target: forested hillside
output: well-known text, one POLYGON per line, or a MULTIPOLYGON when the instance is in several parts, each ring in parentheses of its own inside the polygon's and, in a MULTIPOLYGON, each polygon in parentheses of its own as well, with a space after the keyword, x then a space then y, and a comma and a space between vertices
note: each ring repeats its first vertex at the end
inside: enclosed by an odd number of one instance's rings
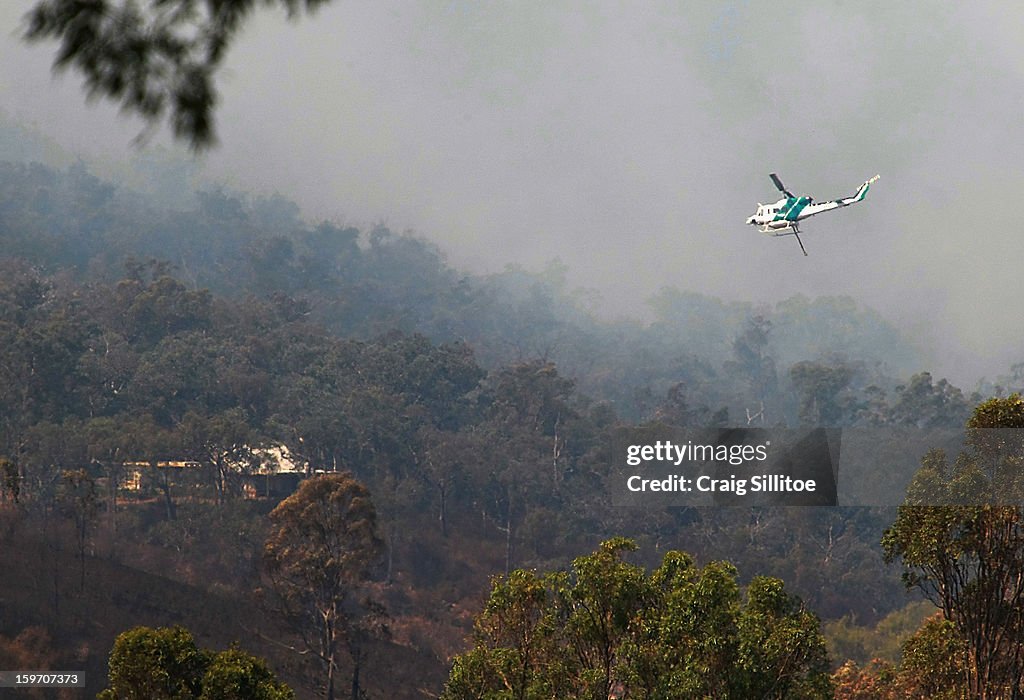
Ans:
MULTIPOLYGON (((929 374, 913 344, 878 314, 846 298, 791 298, 770 306, 716 299, 674 288, 663 289, 636 321, 599 318, 591 294, 568 287, 563 263, 484 276, 455 270, 436 246, 415 235, 303 221, 290 201, 213 191, 197 193, 194 206, 179 210, 93 176, 81 164, 62 171, 36 164, 0 163, 0 478, 0 555, 11 574, 0 579, 0 667, 86 668, 91 692, 105 688, 107 656, 117 635, 132 626, 184 624, 205 647, 225 649, 234 641, 262 656, 301 697, 314 697, 320 682, 316 657, 291 653, 304 642, 274 590, 267 556, 277 498, 247 498, 240 476, 265 473, 271 448, 286 451, 305 474, 348 472, 368 490, 379 546, 359 578, 380 621, 346 629, 338 675, 372 697, 427 697, 440 695, 454 655, 465 652, 493 576, 522 568, 557 571, 618 535, 636 541, 613 550, 640 566, 669 575, 669 549, 689 552, 688 567, 727 560, 717 579, 753 588, 737 621, 773 604, 781 618, 816 627, 802 611, 820 616, 832 663, 815 656, 814 672, 880 656, 896 663, 901 644, 934 609, 905 589, 897 567, 886 565, 880 539, 897 514, 886 508, 676 508, 635 510, 612 505, 605 483, 620 434, 643 427, 813 426, 961 429, 982 397, 929 374), (154 467, 138 492, 118 490, 133 464, 154 467), (170 464, 192 465, 171 477, 170 464)), ((1018 366, 991 392, 1005 394, 1024 387, 1018 366)), ((828 683, 816 676, 792 682, 827 693, 828 683)))

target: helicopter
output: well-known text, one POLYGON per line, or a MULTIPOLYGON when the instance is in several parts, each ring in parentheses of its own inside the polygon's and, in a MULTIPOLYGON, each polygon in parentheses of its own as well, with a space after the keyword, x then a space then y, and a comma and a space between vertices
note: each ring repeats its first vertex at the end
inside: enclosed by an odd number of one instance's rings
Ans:
POLYGON ((805 257, 807 253, 799 236, 799 221, 823 212, 845 207, 863 200, 871 186, 880 176, 876 175, 863 183, 854 194, 848 197, 816 203, 811 196, 795 196, 786 188, 774 172, 769 175, 778 190, 786 196, 773 204, 758 204, 756 213, 746 220, 746 224, 760 226, 760 231, 776 237, 790 235, 795 236, 805 257))

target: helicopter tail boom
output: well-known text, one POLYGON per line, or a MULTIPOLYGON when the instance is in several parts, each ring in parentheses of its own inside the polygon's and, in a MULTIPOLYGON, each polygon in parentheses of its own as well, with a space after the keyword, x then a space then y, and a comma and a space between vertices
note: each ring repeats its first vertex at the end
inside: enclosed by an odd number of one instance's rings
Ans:
POLYGON ((858 189, 854 195, 837 201, 842 206, 844 206, 862 201, 865 197, 871 185, 881 177, 877 174, 863 183, 858 189))

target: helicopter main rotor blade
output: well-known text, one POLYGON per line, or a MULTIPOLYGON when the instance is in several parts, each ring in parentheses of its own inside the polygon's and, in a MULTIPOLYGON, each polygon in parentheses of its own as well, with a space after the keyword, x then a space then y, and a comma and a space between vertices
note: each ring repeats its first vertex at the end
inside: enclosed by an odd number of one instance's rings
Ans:
POLYGON ((784 194, 788 197, 792 198, 795 196, 790 192, 788 191, 780 180, 775 173, 771 173, 770 176, 771 179, 780 192, 784 194))

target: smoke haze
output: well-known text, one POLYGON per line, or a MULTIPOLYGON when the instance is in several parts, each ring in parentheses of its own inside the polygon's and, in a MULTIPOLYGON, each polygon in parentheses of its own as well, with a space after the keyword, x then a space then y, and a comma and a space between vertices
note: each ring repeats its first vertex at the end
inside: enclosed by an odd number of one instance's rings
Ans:
MULTIPOLYGON (((220 78, 219 145, 196 166, 204 181, 294 198, 307 216, 411 230, 439 243, 456 266, 486 272, 514 262, 534 269, 557 257, 569 265, 572 284, 598 289, 607 313, 642 317, 647 296, 666 285, 731 299, 770 303, 794 295, 848 295, 882 313, 918 339, 933 371, 967 384, 1024 360, 1024 327, 1017 301, 1024 296, 1019 194, 1023 188, 1024 15, 1006 3, 939 4, 917 0, 903 3, 678 3, 336 2, 313 17, 289 24, 280 12, 260 13, 239 35, 220 78), (767 173, 777 172, 790 190, 822 199, 848 195, 868 176, 883 175, 862 205, 807 221, 804 257, 793 239, 767 239, 742 223, 758 203, 778 198, 767 173)), ((16 37, 28 2, 0 10, 6 33, 0 48, 0 107, 13 119, 31 126, 65 150, 116 171, 140 156, 132 142, 143 126, 104 104, 87 106, 76 74, 50 77, 54 44, 24 46, 16 37)), ((168 142, 159 133, 143 148, 156 150, 168 142)))

